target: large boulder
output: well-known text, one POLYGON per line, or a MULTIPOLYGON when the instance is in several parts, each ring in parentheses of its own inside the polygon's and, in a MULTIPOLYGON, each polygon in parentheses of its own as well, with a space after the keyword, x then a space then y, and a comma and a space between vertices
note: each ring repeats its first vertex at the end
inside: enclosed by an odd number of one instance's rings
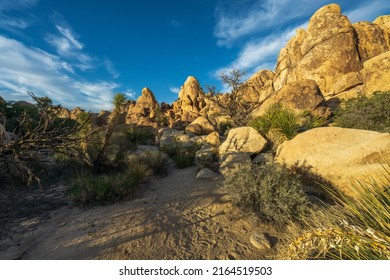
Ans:
POLYGON ((220 137, 219 133, 215 131, 215 132, 210 133, 205 139, 205 142, 210 144, 214 146, 219 146, 221 144, 220 137))
POLYGON ((156 136, 156 144, 161 147, 166 147, 180 145, 186 146, 190 146, 194 145, 194 141, 190 139, 195 138, 195 134, 190 133, 174 129, 164 127, 159 129, 156 136))
POLYGON ((190 123, 196 119, 200 114, 201 109, 205 106, 204 98, 205 96, 204 92, 196 78, 192 76, 189 76, 182 87, 179 93, 179 99, 173 103, 173 108, 175 115, 179 117, 181 121, 186 123, 190 123))
POLYGON ((265 147, 268 141, 262 137, 254 128, 250 127, 240 127, 238 128, 234 128, 229 131, 227 139, 220 145, 219 150, 219 157, 223 162, 229 154, 234 153, 247 153, 248 155, 252 155, 260 153, 265 147))
POLYGON ((278 91, 290 83, 305 80, 313 80, 317 83, 324 98, 330 104, 339 104, 341 100, 354 98, 363 94, 369 95, 376 91, 385 91, 390 87, 388 81, 388 68, 387 53, 390 49, 390 15, 378 17, 373 23, 363 22, 352 24, 346 16, 341 14, 340 6, 336 4, 330 4, 319 9, 311 18, 306 30, 298 29, 296 35, 289 40, 285 47, 281 49, 277 61, 273 84, 274 91, 278 91))
POLYGON ((333 95, 332 89, 334 84, 340 75, 346 74, 352 72, 357 72, 361 70, 362 66, 356 46, 356 39, 355 32, 351 23, 346 16, 342 15, 339 5, 331 4, 319 9, 311 18, 307 30, 306 36, 301 47, 301 51, 302 57, 296 70, 296 80, 309 79, 315 80, 321 90, 322 94, 326 97, 333 95))
POLYGON ((302 59, 301 48, 307 32, 303 29, 298 29, 295 36, 290 39, 286 46, 287 47, 282 48, 278 56, 276 69, 273 84, 273 86, 276 91, 281 89, 283 86, 292 81, 296 81, 296 78, 294 70, 298 65, 301 59, 302 59))
POLYGON ((363 80, 361 75, 360 72, 351 72, 342 76, 338 79, 334 85, 333 90, 334 94, 335 94, 334 98, 337 98, 345 100, 352 98, 358 97, 363 91, 363 80))
POLYGON ((185 131, 193 133, 199 135, 207 135, 215 131, 215 129, 214 127, 208 119, 202 116, 200 116, 197 118, 190 124, 186 127, 185 131))
POLYGON ((390 134, 363 130, 350 129, 334 127, 325 127, 323 128, 316 128, 298 135, 290 141, 286 141, 279 147, 275 160, 280 163, 285 164, 290 167, 296 165, 309 168, 311 171, 321 176, 342 190, 345 194, 355 196, 354 192, 350 188, 350 184, 357 180, 364 182, 370 182, 371 178, 377 179, 382 181, 387 179, 383 175, 383 164, 390 163, 390 134))
POLYGON ((273 87, 273 83, 274 73, 269 70, 261 70, 248 79, 243 85, 243 89, 238 92, 237 96, 239 103, 256 103, 260 102, 264 100, 274 91, 273 87))
POLYGON ((373 23, 378 25, 383 31, 384 37, 387 43, 388 48, 390 51, 390 15, 382 15, 384 16, 380 16, 373 21, 373 23))
POLYGON ((376 92, 381 92, 390 91, 390 51, 389 51, 368 60, 364 64, 364 68, 362 71, 364 82, 363 90, 366 95, 370 95, 376 92))
POLYGON ((385 33, 383 29, 378 25, 373 23, 365 22, 359 22, 352 25, 355 30, 357 35, 357 44, 360 57, 361 61, 364 62, 368 60, 389 50, 386 39, 385 33))
POLYGON ((324 107, 324 98, 322 95, 320 90, 315 81, 311 80, 302 80, 298 82, 293 82, 289 83, 279 90, 275 92, 267 99, 263 102, 259 108, 252 112, 252 117, 260 116, 265 114, 268 109, 273 105, 277 103, 283 104, 283 106, 296 112, 311 111, 314 113, 321 115, 327 111, 324 107))
POLYGON ((147 126, 157 126, 154 120, 156 116, 156 109, 159 108, 158 104, 152 91, 147 88, 143 88, 142 93, 139 97, 135 103, 131 103, 129 106, 126 118, 126 124, 133 124, 147 126))
POLYGON ((195 163, 199 168, 203 168, 209 166, 215 162, 218 162, 218 148, 208 143, 205 143, 201 148, 201 149, 196 152, 195 157, 195 163))

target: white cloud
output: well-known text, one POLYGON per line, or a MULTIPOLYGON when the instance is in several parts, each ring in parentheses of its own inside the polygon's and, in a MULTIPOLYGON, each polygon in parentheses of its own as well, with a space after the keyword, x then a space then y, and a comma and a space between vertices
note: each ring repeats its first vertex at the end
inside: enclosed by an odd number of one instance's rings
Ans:
MULTIPOLYGON (((77 39, 79 36, 68 27, 58 24, 56 24, 56 28, 59 34, 50 34, 45 38, 46 42, 53 46, 56 50, 57 54, 68 57, 76 57, 80 55, 80 51, 84 50, 84 44, 77 39)), ((85 54, 83 54, 85 61, 85 54)))
POLYGON ((131 99, 131 100, 135 98, 136 94, 136 92, 134 90, 130 89, 125 92, 123 93, 129 98, 127 99, 131 99))
POLYGON ((111 102, 115 89, 119 87, 117 83, 110 81, 86 81, 73 75, 73 66, 62 58, 39 49, 29 47, 18 41, 0 35, 0 76, 0 89, 3 93, 3 98, 10 100, 20 100, 23 95, 27 101, 28 97, 25 91, 30 90, 34 92, 39 96, 49 96, 55 103, 59 103, 70 108, 78 106, 87 109, 98 110, 111 108, 111 102))
POLYGON ((39 0, 1 0, 0 3, 0 11, 14 10, 26 8, 30 8, 36 5, 38 1, 39 0))
POLYGON ((105 58, 103 62, 104 65, 108 73, 109 73, 113 76, 112 77, 116 79, 117 78, 120 76, 119 72, 117 71, 112 61, 107 58, 105 58))
POLYGON ((218 40, 217 44, 220 46, 229 46, 239 39, 248 36, 261 32, 265 32, 282 27, 287 24, 291 24, 293 21, 307 19, 312 13, 316 9, 320 7, 328 1, 324 0, 313 1, 303 0, 297 0, 293 2, 289 0, 258 0, 254 1, 233 1, 229 7, 224 0, 216 9, 216 16, 217 22, 214 31, 214 35, 218 40))
POLYGON ((172 85, 169 89, 172 93, 177 94, 180 92, 180 88, 178 87, 172 87, 172 85))
POLYGON ((12 16, 12 17, 7 14, 7 12, 16 10, 20 13, 22 10, 31 8, 37 4, 38 0, 0 0, 0 28, 10 31, 15 32, 19 29, 25 29, 30 26, 33 21, 31 18, 31 15, 19 15, 18 17, 12 16))
POLYGON ((49 34, 45 37, 45 41, 53 47, 58 55, 68 60, 72 60, 72 67, 84 71, 91 69, 96 68, 99 63, 99 59, 92 56, 85 52, 85 45, 81 42, 77 33, 73 31, 62 15, 57 12, 54 12, 51 17, 51 21, 54 23, 57 33, 53 33, 49 34))
POLYGON ((390 1, 377 0, 375 1, 371 1, 355 9, 348 11, 344 12, 350 20, 350 21, 354 23, 360 21, 372 21, 379 16, 384 14, 390 10, 390 1))
POLYGON ((235 60, 226 66, 218 69, 214 72, 214 77, 220 77, 221 74, 228 73, 234 69, 238 69, 247 73, 245 79, 262 69, 274 70, 277 58, 281 48, 285 46, 289 39, 295 35, 297 29, 306 27, 307 23, 301 25, 290 28, 281 33, 276 33, 263 38, 246 43, 235 60))

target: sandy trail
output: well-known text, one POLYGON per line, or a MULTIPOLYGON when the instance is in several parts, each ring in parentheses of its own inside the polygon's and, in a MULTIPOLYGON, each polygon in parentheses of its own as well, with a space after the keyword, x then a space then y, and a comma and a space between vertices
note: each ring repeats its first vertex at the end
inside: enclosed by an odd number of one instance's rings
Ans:
POLYGON ((221 188, 221 179, 213 180, 196 180, 196 166, 184 169, 172 169, 167 177, 153 179, 149 181, 147 190, 139 199, 114 204, 110 206, 90 208, 64 207, 54 212, 50 219, 40 225, 31 233, 25 235, 20 245, 11 247, 3 254, 2 258, 9 259, 15 258, 22 259, 266 259, 273 254, 272 250, 259 250, 250 243, 250 236, 256 232, 262 232, 261 227, 256 218, 240 210, 230 202, 228 197, 221 188))

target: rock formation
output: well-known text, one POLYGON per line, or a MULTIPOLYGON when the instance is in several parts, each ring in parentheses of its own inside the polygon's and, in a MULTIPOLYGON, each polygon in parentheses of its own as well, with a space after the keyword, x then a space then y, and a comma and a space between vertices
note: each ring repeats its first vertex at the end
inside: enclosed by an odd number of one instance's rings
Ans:
POLYGON ((197 118, 190 124, 186 127, 185 131, 195 133, 193 134, 202 135, 207 135, 215 131, 215 129, 208 119, 202 116, 200 116, 197 118))
POLYGON ((204 92, 196 78, 192 76, 189 76, 182 87, 179 93, 179 99, 173 103, 173 110, 176 118, 180 120, 185 123, 190 123, 200 116, 200 111, 205 105, 204 98, 205 96, 204 92))
POLYGON ((372 23, 362 22, 352 24, 347 17, 341 14, 340 6, 334 4, 330 4, 318 10, 311 18, 307 30, 299 29, 295 35, 280 52, 273 82, 273 86, 276 91, 281 89, 287 84, 293 82, 300 83, 304 80, 310 79, 316 82, 326 100, 336 97, 342 99, 348 99, 363 94, 369 95, 378 90, 384 91, 388 90, 390 66, 387 59, 390 39, 389 16, 380 17, 372 23), (375 88, 374 84, 379 80, 383 82, 375 88))
POLYGON ((273 85, 274 73, 269 70, 262 70, 256 73, 245 82, 243 86, 243 90, 238 93, 237 97, 241 103, 257 103, 261 102, 267 98, 274 90, 273 85))
POLYGON ((348 186, 356 180, 363 182, 369 182, 373 178, 382 183, 386 176, 383 176, 383 164, 390 162, 390 134, 371 131, 331 127, 325 127, 323 128, 316 128, 298 135, 291 140, 283 143, 279 148, 277 152, 276 161, 291 167, 295 165, 309 168, 309 170, 321 176, 335 185, 348 195, 355 195, 348 186))
POLYGON ((261 152, 265 147, 267 142, 256 130, 251 127, 242 127, 236 128, 230 130, 227 137, 226 141, 222 143, 219 149, 219 156, 222 161, 226 158, 228 154, 233 153, 246 153, 250 155, 257 154, 261 152))
POLYGON ((305 110, 309 110, 315 114, 321 115, 325 115, 327 111, 326 107, 324 105, 324 99, 320 90, 315 81, 311 80, 303 80, 299 82, 293 82, 289 83, 284 86, 279 90, 273 93, 263 102, 259 108, 252 112, 253 117, 262 115, 266 112, 268 108, 277 103, 282 103, 287 108, 300 113, 305 110))
POLYGON ((390 91, 390 50, 380 55, 374 57, 364 62, 364 68, 362 72, 363 80, 364 80, 363 89, 365 93, 370 94, 378 92, 390 91))
POLYGON ((156 111, 159 107, 154 95, 152 91, 147 88, 143 88, 141 96, 137 100, 137 101, 129 106, 126 118, 126 124, 133 124, 143 126, 150 126, 157 127, 157 124, 155 120, 156 116, 156 111))

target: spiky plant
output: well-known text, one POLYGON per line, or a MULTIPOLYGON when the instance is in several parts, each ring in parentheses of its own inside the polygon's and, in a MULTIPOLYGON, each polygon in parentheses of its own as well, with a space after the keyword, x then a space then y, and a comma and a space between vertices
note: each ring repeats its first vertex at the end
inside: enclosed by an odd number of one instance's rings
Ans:
POLYGON ((356 194, 355 198, 349 197, 334 189, 328 189, 336 201, 337 205, 332 207, 328 207, 324 210, 313 211, 310 220, 307 221, 307 228, 299 235, 293 238, 288 247, 288 258, 297 259, 365 259, 369 260, 380 259, 390 259, 390 186, 388 182, 390 181, 390 170, 387 165, 384 174, 386 177, 383 182, 373 181, 369 184, 360 182, 351 185, 356 194))

